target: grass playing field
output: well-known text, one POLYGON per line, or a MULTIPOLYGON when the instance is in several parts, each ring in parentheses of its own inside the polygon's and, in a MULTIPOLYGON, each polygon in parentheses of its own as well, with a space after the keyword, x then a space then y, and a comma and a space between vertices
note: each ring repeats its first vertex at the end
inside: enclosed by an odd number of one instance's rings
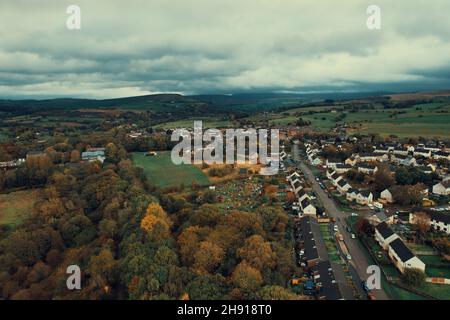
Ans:
POLYGON ((151 183, 158 187, 164 188, 168 187, 179 186, 182 184, 188 187, 194 182, 199 185, 204 186, 209 185, 210 183, 207 177, 200 169, 193 165, 176 165, 172 163, 170 152, 158 152, 157 156, 147 156, 143 153, 133 153, 132 158, 134 165, 144 168, 144 172, 151 183))
POLYGON ((35 203, 39 197, 39 190, 28 190, 24 191, 20 191, 14 192, 7 194, 0 194, 0 225, 16 226, 22 223, 26 218, 30 216, 32 210, 35 203))

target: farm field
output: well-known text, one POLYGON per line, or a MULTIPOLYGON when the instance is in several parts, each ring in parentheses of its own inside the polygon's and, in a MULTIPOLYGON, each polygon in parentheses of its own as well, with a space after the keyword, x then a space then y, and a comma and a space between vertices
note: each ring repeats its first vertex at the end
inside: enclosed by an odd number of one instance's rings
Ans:
POLYGON ((375 106, 361 109, 356 112, 348 112, 342 113, 342 107, 338 106, 299 108, 294 109, 281 113, 275 113, 250 117, 249 120, 258 121, 267 121, 273 125, 293 125, 300 118, 311 122, 311 127, 324 131, 330 130, 338 123, 346 123, 350 125, 352 132, 365 134, 370 133, 376 133, 384 136, 395 135, 401 137, 410 137, 414 136, 433 137, 438 136, 448 138, 450 134, 448 123, 450 123, 450 106, 449 102, 437 102, 431 103, 418 104, 408 108, 395 108, 385 109, 379 106, 375 106), (323 112, 335 108, 338 112, 323 112), (337 117, 344 115, 343 119, 337 122, 337 117), (321 112, 310 114, 309 111, 321 112))
POLYGON ((30 216, 34 205, 39 198, 40 190, 34 189, 35 190, 18 191, 7 194, 0 194, 0 225, 6 225, 14 227, 22 223, 26 218, 30 216))
POLYGON ((176 165, 172 163, 170 152, 158 152, 157 156, 145 156, 145 153, 132 153, 132 160, 135 165, 143 168, 145 174, 151 183, 158 187, 164 188, 178 186, 182 185, 189 186, 193 183, 203 186, 209 185, 210 182, 204 173, 200 169, 193 165, 176 165))
POLYGON ((157 128, 169 129, 182 128, 187 128, 189 129, 194 127, 194 121, 202 121, 203 128, 216 128, 231 127, 233 122, 226 120, 222 120, 218 118, 210 117, 195 117, 197 118, 183 119, 159 124, 154 127, 157 128))

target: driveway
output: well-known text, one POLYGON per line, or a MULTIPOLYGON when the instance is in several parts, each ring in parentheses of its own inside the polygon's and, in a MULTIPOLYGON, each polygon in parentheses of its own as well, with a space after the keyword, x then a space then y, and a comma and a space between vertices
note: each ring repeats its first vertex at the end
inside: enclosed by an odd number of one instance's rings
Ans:
MULTIPOLYGON (((330 199, 324 191, 319 185, 313 173, 303 162, 299 162, 299 169, 305 173, 306 177, 310 182, 314 191, 321 201, 326 211, 330 217, 336 218, 336 223, 342 232, 345 242, 352 258, 354 269, 354 274, 358 275, 359 279, 354 279, 356 286, 360 287, 360 279, 366 280, 368 276, 366 271, 369 264, 365 254, 356 239, 351 239, 351 236, 345 229, 347 225, 345 220, 349 215, 349 213, 345 213, 338 209, 333 199, 330 199)), ((388 300, 388 297, 383 289, 373 290, 373 293, 378 300, 388 300)))

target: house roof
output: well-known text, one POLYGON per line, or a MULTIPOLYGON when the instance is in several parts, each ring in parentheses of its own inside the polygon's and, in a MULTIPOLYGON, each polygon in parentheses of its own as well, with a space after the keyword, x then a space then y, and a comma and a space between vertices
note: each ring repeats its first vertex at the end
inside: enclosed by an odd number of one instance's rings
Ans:
POLYGON ((368 190, 361 190, 359 193, 364 197, 366 198, 370 196, 371 192, 368 190))
POLYGON ((340 187, 344 187, 347 183, 347 181, 343 179, 339 180, 337 183, 340 187))
POLYGON ((309 205, 310 204, 308 200, 307 199, 303 199, 300 204, 302 208, 303 209, 309 205))
POLYGON ((307 193, 303 190, 305 189, 301 189, 298 193, 298 197, 300 198, 307 193))
POLYGON ((319 297, 323 297, 327 300, 337 300, 342 299, 342 295, 339 289, 339 287, 335 280, 331 265, 329 261, 322 261, 313 266, 310 268, 311 272, 317 277, 318 275, 319 277, 315 279, 316 284, 319 283, 321 284, 321 288, 318 294, 319 297))
POLYGON ((330 177, 334 180, 336 180, 339 176, 339 174, 335 173, 330 177))
POLYGON ((370 169, 374 170, 376 167, 377 166, 373 165, 366 163, 360 163, 356 166, 359 167, 369 169, 370 169))
POLYGON ((299 180, 295 180, 293 183, 294 188, 296 189, 302 186, 300 181, 299 180))
POLYGON ((299 236, 299 240, 303 241, 303 246, 305 259, 307 260, 311 260, 318 259, 319 255, 311 228, 310 221, 311 221, 310 217, 304 217, 300 219, 299 228, 300 233, 299 236))
POLYGON ((381 222, 375 227, 377 231, 381 234, 381 236, 385 239, 389 238, 390 236, 394 234, 394 233, 390 227, 388 226, 386 222, 381 222))
POLYGON ((344 169, 347 168, 352 168, 352 166, 347 164, 336 164, 336 168, 344 169))
POLYGON ((449 188, 450 186, 450 179, 448 180, 442 181, 441 183, 445 188, 449 188))
POLYGON ((411 251, 403 242, 400 238, 399 238, 390 243, 390 246, 401 260, 402 262, 406 262, 409 260, 414 257, 414 255, 411 251))

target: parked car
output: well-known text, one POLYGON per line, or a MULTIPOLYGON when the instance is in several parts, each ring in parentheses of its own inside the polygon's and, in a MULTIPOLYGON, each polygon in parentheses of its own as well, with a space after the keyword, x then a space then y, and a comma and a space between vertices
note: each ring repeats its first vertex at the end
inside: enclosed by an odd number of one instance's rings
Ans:
POLYGON ((340 231, 339 230, 337 225, 334 225, 333 230, 336 232, 340 231))
POLYGON ((346 229, 347 232, 351 233, 351 231, 352 231, 350 227, 347 226, 346 229))
POLYGON ((351 214, 352 217, 356 217, 359 215, 357 213, 353 212, 351 214))
POLYGON ((366 281, 362 281, 361 284, 361 286, 366 293, 368 293, 370 290, 367 285, 367 282, 366 281))
POLYGON ((351 236, 352 239, 355 239, 356 238, 355 234, 352 233, 351 236))
POLYGON ((351 260, 352 258, 350 254, 347 254, 346 258, 347 256, 347 260, 351 260))

